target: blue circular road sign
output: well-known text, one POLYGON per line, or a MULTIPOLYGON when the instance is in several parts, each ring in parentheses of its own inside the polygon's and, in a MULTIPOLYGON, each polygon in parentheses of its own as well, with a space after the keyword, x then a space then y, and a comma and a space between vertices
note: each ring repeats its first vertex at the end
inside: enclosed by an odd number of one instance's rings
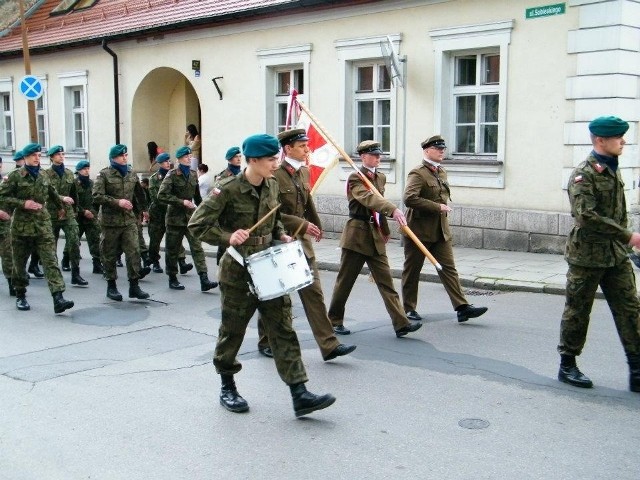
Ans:
POLYGON ((37 77, 31 75, 27 75, 22 78, 20 85, 20 90, 24 97, 25 97, 29 100, 36 100, 42 96, 44 92, 43 86, 41 82, 37 77))

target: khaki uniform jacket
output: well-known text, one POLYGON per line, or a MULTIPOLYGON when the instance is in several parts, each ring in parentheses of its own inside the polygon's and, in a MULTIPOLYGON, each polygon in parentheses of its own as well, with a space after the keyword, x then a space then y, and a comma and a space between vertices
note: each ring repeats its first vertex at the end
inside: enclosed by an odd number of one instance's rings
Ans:
POLYGON ((303 166, 297 171, 284 160, 279 169, 274 172, 274 176, 278 183, 281 203, 280 211, 283 224, 288 234, 293 235, 300 228, 298 237, 301 241, 305 255, 309 258, 315 257, 311 238, 305 234, 309 221, 322 229, 321 222, 311 195, 310 176, 308 168, 303 166))
POLYGON ((55 188, 51 183, 49 177, 40 173, 36 179, 30 175, 24 166, 11 172, 8 176, 0 185, 0 208, 6 211, 14 211, 11 226, 11 234, 17 236, 36 236, 51 235, 52 231, 51 217, 46 206, 38 211, 28 210, 23 207, 26 200, 32 200, 44 205, 51 204, 62 216, 65 210, 62 202, 55 188))
POLYGON ((452 237, 448 221, 447 212, 440 211, 440 204, 447 204, 450 199, 450 191, 445 170, 441 166, 437 169, 423 160, 423 164, 411 170, 408 175, 403 201, 407 208, 406 215, 408 226, 420 240, 426 243, 433 243, 442 239, 449 242, 452 237))
POLYGON ((189 176, 185 177, 179 167, 169 171, 162 182, 159 189, 157 199, 161 203, 168 205, 166 216, 166 226, 187 226, 193 211, 184 206, 183 201, 186 200, 193 201, 198 206, 202 201, 196 172, 191 170, 189 176))
MULTIPOLYGON (((369 191, 358 174, 354 172, 349 177, 347 181, 347 196, 349 204, 349 213, 350 217, 341 236, 340 247, 355 251, 368 256, 386 254, 386 239, 390 234, 387 218, 392 215, 396 208, 393 203, 369 191), (374 212, 379 212, 379 228, 373 220, 374 212)), ((359 170, 366 176, 383 196, 386 182, 385 175, 378 172, 375 176, 368 168, 363 167, 359 170)))
POLYGON ((565 252, 565 259, 570 264, 584 267, 603 268, 621 264, 627 260, 627 247, 632 233, 627 227, 627 214, 623 183, 620 171, 614 172, 591 155, 574 169, 568 183, 568 194, 575 223, 568 237, 565 252))
POLYGON ((51 204, 46 205, 52 221, 64 220, 71 219, 75 220, 78 209, 78 195, 75 182, 75 177, 72 171, 66 168, 65 168, 62 178, 51 168, 42 170, 39 174, 48 176, 51 183, 57 191, 60 197, 70 196, 74 201, 73 205, 64 204, 65 212, 65 218, 59 219, 58 210, 56 206, 51 204))
POLYGON ((119 227, 137 224, 139 213, 147 210, 145 195, 142 187, 139 182, 136 173, 129 172, 123 177, 114 167, 107 167, 100 171, 94 182, 93 191, 94 203, 100 206, 100 222, 103 227, 119 227), (135 207, 131 210, 126 210, 117 205, 120 199, 129 200, 135 207))

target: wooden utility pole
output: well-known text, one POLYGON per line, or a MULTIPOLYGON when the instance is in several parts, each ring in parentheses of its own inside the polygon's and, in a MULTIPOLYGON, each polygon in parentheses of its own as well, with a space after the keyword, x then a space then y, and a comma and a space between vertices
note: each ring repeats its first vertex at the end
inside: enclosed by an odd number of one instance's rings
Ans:
MULTIPOLYGON (((24 0, 19 0, 22 40, 25 75, 31 75, 31 69, 30 58, 27 35, 27 29, 25 23, 25 15, 24 0)), ((29 128, 29 133, 31 142, 37 142, 38 139, 36 121, 36 117, 35 100, 27 100, 29 128)))

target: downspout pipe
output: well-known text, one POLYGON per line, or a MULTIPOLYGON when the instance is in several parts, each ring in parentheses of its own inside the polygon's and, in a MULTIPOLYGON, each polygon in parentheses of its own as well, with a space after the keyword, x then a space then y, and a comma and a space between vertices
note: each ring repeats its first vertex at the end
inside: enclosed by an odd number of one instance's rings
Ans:
POLYGON ((115 128, 115 143, 118 144, 120 143, 120 113, 119 90, 119 81, 118 58, 117 54, 112 50, 108 47, 106 39, 102 39, 102 48, 113 57, 113 73, 114 95, 114 106, 115 128))

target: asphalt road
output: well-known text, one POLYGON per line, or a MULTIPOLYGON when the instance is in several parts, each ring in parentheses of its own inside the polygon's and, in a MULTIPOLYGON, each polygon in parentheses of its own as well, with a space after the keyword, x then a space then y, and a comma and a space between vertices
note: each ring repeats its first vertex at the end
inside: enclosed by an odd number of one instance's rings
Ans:
MULTIPOLYGON (((332 407, 299 420, 294 417, 288 388, 280 381, 272 361, 256 353, 256 321, 251 323, 239 358, 245 367, 235 380, 251 408, 247 414, 230 414, 218 404, 219 379, 210 363, 220 318, 219 291, 200 293, 194 272, 180 278, 188 290, 169 291, 166 275, 152 274, 140 284, 152 294, 152 301, 127 301, 125 281, 118 282, 126 301, 117 304, 105 298, 106 283, 96 275, 88 274, 89 288, 68 288, 65 296, 77 302, 75 308, 56 317, 44 281, 34 279, 27 295, 33 310, 19 313, 0 283, 0 478, 5 479, 334 479, 562 479, 637 479, 640 471, 640 395, 628 392, 627 365, 606 303, 596 301, 588 343, 579 365, 597 386, 591 390, 576 389, 556 381, 558 357, 555 350, 564 297, 547 294, 467 291, 472 302, 491 308, 483 318, 460 325, 440 284, 421 283, 419 312, 427 317, 422 330, 397 340, 374 284, 361 275, 348 304, 346 324, 355 333, 340 340, 359 345, 353 355, 323 363, 297 297, 293 295, 295 320, 313 393, 331 392, 339 399, 332 407)), ((321 274, 328 303, 336 274, 321 274)))

